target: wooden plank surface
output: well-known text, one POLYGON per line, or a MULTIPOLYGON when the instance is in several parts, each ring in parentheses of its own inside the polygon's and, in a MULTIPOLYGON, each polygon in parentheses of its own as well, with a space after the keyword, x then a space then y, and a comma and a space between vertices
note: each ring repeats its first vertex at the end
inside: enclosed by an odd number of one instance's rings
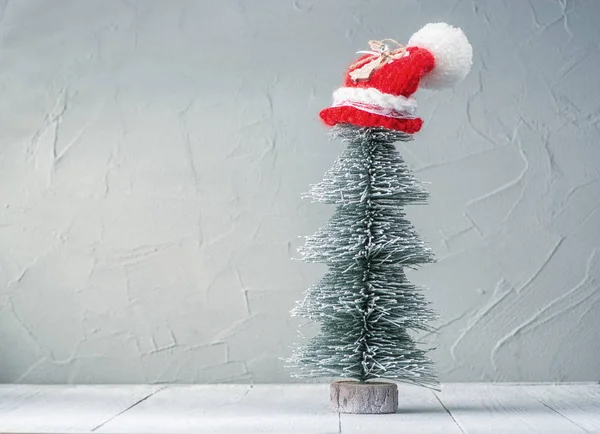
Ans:
POLYGON ((399 384, 399 408, 397 414, 379 415, 334 414, 329 407, 329 384, 296 385, 210 385, 130 386, 48 386, 0 385, 0 432, 136 432, 243 433, 344 433, 363 432, 371 434, 416 433, 568 433, 600 432, 600 388, 599 384, 543 385, 445 384, 441 393, 399 384))
POLYGON ((443 386, 442 392, 436 394, 444 406, 452 416, 464 433, 555 433, 566 434, 587 432, 583 429, 546 406, 532 396, 527 391, 528 386, 466 383, 468 384, 447 384, 443 386))
POLYGON ((407 385, 399 385, 398 410, 396 414, 388 415, 371 415, 341 414, 341 432, 346 433, 437 433, 460 434, 461 430, 442 406, 431 390, 407 385))
POLYGON ((534 385, 525 387, 529 395, 533 397, 562 416, 588 432, 596 433, 600 433, 600 384, 581 384, 577 385, 534 385))
POLYGON ((101 427, 97 432, 152 432, 223 433, 339 433, 339 416, 329 410, 329 384, 315 385, 217 385, 195 386, 172 386, 162 391, 101 427))
POLYGON ((90 432, 96 427, 145 398, 153 394, 163 386, 153 385, 112 386, 32 385, 0 385, 0 432, 90 432))

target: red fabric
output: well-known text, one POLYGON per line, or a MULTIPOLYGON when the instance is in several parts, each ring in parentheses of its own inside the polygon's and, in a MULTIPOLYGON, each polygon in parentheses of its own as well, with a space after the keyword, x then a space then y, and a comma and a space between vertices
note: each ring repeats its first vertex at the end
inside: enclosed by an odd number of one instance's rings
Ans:
MULTIPOLYGON (((432 70, 435 64, 434 56, 427 50, 416 47, 408 47, 409 55, 393 61, 374 71, 369 79, 356 82, 348 75, 352 70, 362 66, 365 62, 360 62, 353 68, 348 70, 344 78, 344 86, 358 88, 375 88, 384 93, 409 97, 417 90, 421 78, 432 70)), ((367 127, 372 126, 379 126, 412 134, 420 130, 423 122, 421 119, 397 119, 362 111, 353 107, 328 107, 320 112, 320 117, 326 125, 333 126, 339 123, 350 123, 355 125, 367 127)), ((357 60, 365 60, 372 57, 369 53, 357 60)))
MULTIPOLYGON (((401 95, 408 97, 416 92, 421 78, 433 69, 435 61, 433 55, 427 50, 416 47, 408 47, 409 55, 393 61, 385 65, 374 71, 369 79, 356 82, 355 83, 349 75, 356 67, 347 71, 344 80, 344 87, 371 88, 375 88, 384 93, 395 95, 401 95)), ((358 59, 360 60, 372 57, 372 55, 368 54, 358 59)), ((356 66, 361 67, 362 62, 356 66)))
POLYGON ((348 106, 339 106, 324 109, 320 112, 320 116, 323 122, 329 126, 333 126, 339 123, 347 123, 363 127, 382 127, 393 130, 405 132, 409 134, 413 134, 419 131, 423 123, 422 119, 418 118, 410 119, 400 119, 388 117, 367 112, 348 106))

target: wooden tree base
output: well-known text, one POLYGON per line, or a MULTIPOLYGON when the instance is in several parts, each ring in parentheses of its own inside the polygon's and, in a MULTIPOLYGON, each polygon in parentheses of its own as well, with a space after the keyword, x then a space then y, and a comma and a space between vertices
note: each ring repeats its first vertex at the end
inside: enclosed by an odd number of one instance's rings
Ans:
POLYGON ((396 412, 398 405, 398 389, 395 383, 381 382, 369 382, 339 381, 331 383, 330 390, 330 400, 333 411, 340 413, 375 414, 387 414, 396 412))

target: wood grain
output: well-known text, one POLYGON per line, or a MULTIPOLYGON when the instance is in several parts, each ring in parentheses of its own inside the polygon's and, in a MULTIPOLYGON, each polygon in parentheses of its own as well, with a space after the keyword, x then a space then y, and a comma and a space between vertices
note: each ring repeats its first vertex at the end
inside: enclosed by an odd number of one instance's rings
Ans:
POLYGON ((408 385, 398 385, 398 411, 393 414, 345 414, 332 412, 329 406, 329 384, 262 385, 74 386, 0 385, 0 432, 129 432, 220 433, 342 433, 365 432, 370 434, 417 433, 561 433, 600 432, 600 385, 588 383, 556 385, 446 384, 440 393, 408 385))
POLYGON ((535 398, 540 402, 583 429, 589 432, 600 432, 600 384, 585 384, 559 385, 541 385, 529 386, 525 388, 529 395, 535 398))
POLYGON ((171 386, 103 426, 98 432, 193 433, 261 433, 265 432, 282 433, 339 433, 339 417, 328 408, 328 384, 315 385, 213 385, 171 386))
POLYGON ((396 383, 382 382, 369 382, 337 381, 330 384, 330 401, 332 410, 341 413, 370 414, 385 414, 396 413, 398 405, 398 389, 396 383))
POLYGON ((396 414, 382 415, 354 414, 341 414, 341 433, 427 433, 460 434, 461 430, 454 422, 450 415, 446 412, 431 390, 419 387, 407 385, 398 385, 398 408, 396 414))
POLYGON ((586 432, 575 424, 561 416, 530 395, 527 391, 527 386, 492 384, 450 384, 444 385, 442 392, 436 393, 441 402, 451 415, 464 433, 558 433, 565 434, 586 432))
POLYGON ((89 432, 164 387, 159 385, 140 385, 118 386, 98 385, 92 386, 54 385, 0 385, 0 432, 89 432))

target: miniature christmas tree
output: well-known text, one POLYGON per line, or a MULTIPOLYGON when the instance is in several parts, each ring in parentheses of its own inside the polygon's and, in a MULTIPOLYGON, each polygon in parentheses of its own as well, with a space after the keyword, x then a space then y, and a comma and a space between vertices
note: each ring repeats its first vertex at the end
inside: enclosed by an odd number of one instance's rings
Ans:
POLYGON ((309 237, 299 251, 304 261, 327 264, 329 270, 322 279, 308 289, 305 297, 291 313, 320 323, 320 333, 295 351, 290 361, 298 368, 296 376, 347 377, 357 383, 337 382, 332 385, 332 405, 339 412, 396 412, 397 390, 395 384, 368 381, 376 379, 394 380, 430 387, 437 386, 437 377, 426 350, 418 347, 410 332, 432 330, 430 323, 436 316, 420 289, 408 281, 404 271, 434 261, 433 255, 407 219, 403 209, 406 205, 427 203, 428 194, 409 169, 394 146, 394 142, 412 140, 412 135, 421 128, 422 120, 415 116, 416 102, 411 96, 419 87, 440 88, 455 84, 464 78, 471 66, 471 47, 461 30, 442 23, 428 25, 412 36, 406 48, 391 40, 370 41, 371 50, 349 67, 344 86, 334 93, 334 105, 320 112, 322 120, 332 128, 332 136, 343 140, 348 146, 319 184, 313 185, 305 196, 313 201, 337 205, 333 215, 325 226, 309 237))

